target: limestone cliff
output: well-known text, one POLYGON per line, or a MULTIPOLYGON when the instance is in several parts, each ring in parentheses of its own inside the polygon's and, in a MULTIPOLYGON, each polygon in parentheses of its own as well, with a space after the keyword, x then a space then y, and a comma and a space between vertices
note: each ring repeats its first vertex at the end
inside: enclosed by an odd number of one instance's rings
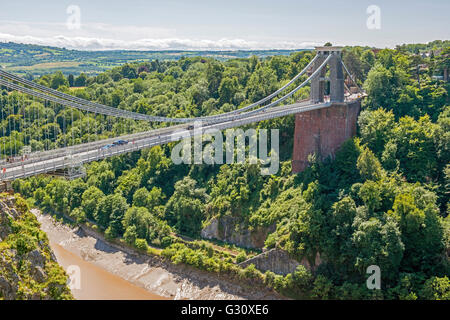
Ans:
POLYGON ((46 234, 39 228, 39 224, 35 217, 29 212, 27 204, 21 197, 4 194, 0 194, 0 299, 12 300, 19 299, 73 299, 67 284, 68 278, 64 271, 58 264, 49 246, 46 234))
POLYGON ((251 231, 243 227, 235 217, 223 216, 225 217, 215 218, 211 219, 208 225, 203 228, 201 232, 201 236, 206 239, 216 239, 237 245, 243 247, 260 249, 264 247, 264 243, 269 233, 275 231, 275 226, 267 228, 260 228, 251 231))

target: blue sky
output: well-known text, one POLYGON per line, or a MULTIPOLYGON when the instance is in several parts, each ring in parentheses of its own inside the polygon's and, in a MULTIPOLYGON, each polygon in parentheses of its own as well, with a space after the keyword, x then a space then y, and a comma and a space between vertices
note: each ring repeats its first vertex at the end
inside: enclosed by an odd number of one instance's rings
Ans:
POLYGON ((303 48, 330 42, 341 45, 367 45, 381 47, 393 47, 397 44, 406 43, 428 42, 437 39, 450 39, 448 14, 450 7, 450 0, 407 1, 403 0, 346 0, 336 1, 272 0, 228 0, 224 1, 208 0, 166 0, 162 1, 142 0, 112 1, 100 0, 40 1, 22 0, 2 3, 0 7, 0 41, 11 41, 61 46, 69 48, 94 50, 103 49, 236 49, 303 48), (377 30, 369 30, 365 24, 369 16, 366 11, 368 5, 376 5, 380 8, 381 28, 377 30), (80 10, 80 28, 68 28, 66 22, 70 15, 66 11, 70 5, 76 5, 80 10))

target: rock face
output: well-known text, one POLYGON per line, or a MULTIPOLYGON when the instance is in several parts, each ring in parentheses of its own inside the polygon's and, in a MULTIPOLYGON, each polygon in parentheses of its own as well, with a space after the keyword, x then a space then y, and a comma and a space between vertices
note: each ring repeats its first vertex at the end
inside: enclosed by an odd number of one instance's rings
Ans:
POLYGON ((67 276, 62 268, 58 265, 50 248, 45 234, 39 229, 39 225, 35 217, 30 213, 24 200, 7 195, 0 195, 0 299, 12 300, 21 299, 71 299, 72 295, 67 285, 67 276))
POLYGON ((311 266, 306 259, 302 259, 299 263, 297 260, 291 258, 288 253, 281 249, 277 248, 273 248, 254 257, 240 263, 239 265, 244 268, 252 264, 259 270, 263 272, 271 271, 277 274, 286 275, 290 273, 294 272, 299 265, 304 265, 308 270, 313 271, 316 266, 320 263, 320 259, 318 255, 316 258, 315 265, 311 266))
POLYGON ((274 225, 268 228, 260 228, 256 230, 250 231, 247 229, 239 228, 238 220, 233 217, 222 217, 219 219, 214 217, 210 222, 201 232, 201 237, 208 239, 215 239, 223 241, 247 248, 262 248, 266 239, 268 234, 276 230, 274 225))

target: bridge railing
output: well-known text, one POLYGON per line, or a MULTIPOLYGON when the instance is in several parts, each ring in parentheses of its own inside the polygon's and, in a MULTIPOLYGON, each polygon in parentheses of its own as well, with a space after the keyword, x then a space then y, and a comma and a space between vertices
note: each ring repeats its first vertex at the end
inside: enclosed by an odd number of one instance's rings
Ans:
MULTIPOLYGON (((155 135, 144 137, 141 139, 124 145, 112 147, 108 149, 95 149, 81 152, 76 155, 77 161, 82 164, 118 155, 180 140, 184 138, 182 135, 174 135, 170 134, 155 136, 155 135)), ((220 130, 247 125, 248 124, 273 118, 316 109, 325 108, 331 105, 330 103, 314 104, 306 105, 303 103, 298 103, 289 106, 288 108, 279 107, 266 113, 252 115, 246 118, 237 120, 210 124, 207 124, 199 130, 184 130, 191 136, 197 134, 201 134, 208 129, 216 129, 220 130)), ((0 174, 0 181, 5 180, 14 180, 20 178, 24 178, 44 173, 70 168, 74 162, 70 155, 65 155, 27 164, 18 164, 8 170, 3 174, 0 174)))

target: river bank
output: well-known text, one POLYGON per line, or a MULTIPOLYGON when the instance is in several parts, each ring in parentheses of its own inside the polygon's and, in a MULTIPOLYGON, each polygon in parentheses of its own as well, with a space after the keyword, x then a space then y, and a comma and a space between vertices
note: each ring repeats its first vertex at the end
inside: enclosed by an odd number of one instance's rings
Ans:
POLYGON ((73 293, 76 298, 81 299, 142 299, 275 299, 280 298, 268 290, 263 290, 244 287, 213 274, 182 265, 176 265, 156 257, 131 253, 127 250, 121 250, 115 246, 108 243, 103 238, 92 233, 88 234, 79 228, 73 228, 57 221, 49 215, 43 214, 38 210, 34 209, 32 211, 40 222, 42 230, 46 232, 59 263, 65 268, 70 265, 79 265, 81 273, 81 290, 73 289, 73 293), (102 288, 99 294, 98 287, 102 288), (126 291, 128 295, 123 296, 126 291))

